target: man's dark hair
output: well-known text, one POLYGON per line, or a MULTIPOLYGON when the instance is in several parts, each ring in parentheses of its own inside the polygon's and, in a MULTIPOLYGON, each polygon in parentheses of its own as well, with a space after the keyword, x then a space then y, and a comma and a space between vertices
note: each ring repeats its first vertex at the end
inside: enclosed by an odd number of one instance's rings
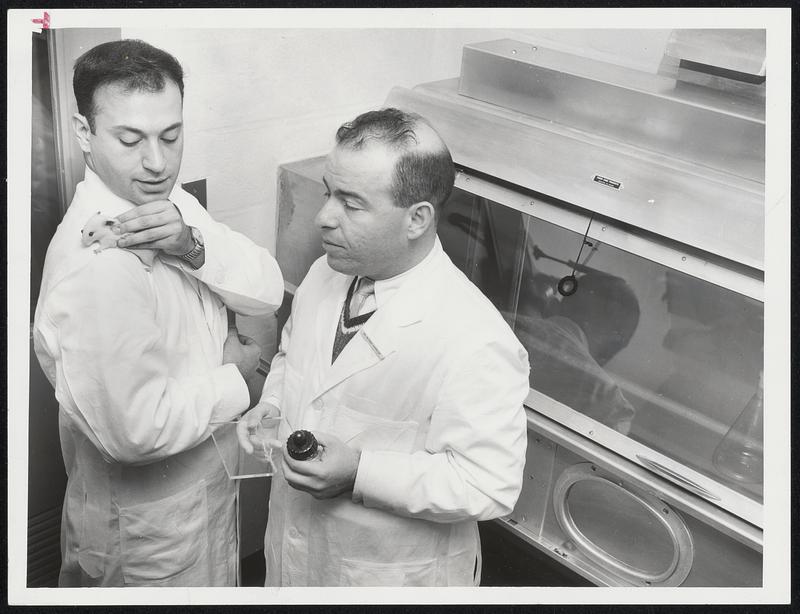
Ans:
POLYGON ((95 130, 94 118, 96 113, 94 94, 99 87, 111 83, 119 84, 127 91, 159 92, 164 88, 167 78, 178 86, 182 100, 184 91, 183 70, 179 62, 173 56, 166 52, 140 40, 127 39, 104 43, 94 47, 79 57, 74 64, 73 88, 77 103, 78 112, 86 117, 92 131, 95 130))
POLYGON ((401 207, 408 207, 418 202, 426 201, 432 204, 437 215, 448 198, 453 188, 455 171, 451 155, 446 146, 437 147, 417 146, 420 142, 415 130, 421 123, 430 127, 427 121, 418 114, 405 112, 394 108, 367 112, 342 125, 336 133, 337 146, 361 149, 372 139, 399 151, 400 155, 396 163, 392 183, 392 196, 395 204, 401 207))

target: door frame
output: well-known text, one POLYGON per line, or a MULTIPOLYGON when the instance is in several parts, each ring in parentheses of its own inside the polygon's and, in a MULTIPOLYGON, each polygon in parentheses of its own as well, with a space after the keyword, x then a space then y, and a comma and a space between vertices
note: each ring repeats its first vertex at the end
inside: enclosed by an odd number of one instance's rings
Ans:
POLYGON ((72 88, 72 75, 75 61, 86 51, 101 43, 121 39, 121 28, 67 28, 48 30, 48 49, 52 96, 56 158, 58 173, 58 187, 62 218, 71 201, 78 183, 83 179, 85 166, 82 152, 78 144, 73 131, 72 118, 77 111, 77 105, 72 88))

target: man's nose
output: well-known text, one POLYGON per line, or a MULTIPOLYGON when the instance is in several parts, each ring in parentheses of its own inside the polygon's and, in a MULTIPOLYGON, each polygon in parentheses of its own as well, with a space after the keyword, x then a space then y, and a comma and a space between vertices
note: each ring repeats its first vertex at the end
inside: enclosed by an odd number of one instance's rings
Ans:
POLYGON ((337 218, 335 212, 335 202, 333 198, 329 197, 325 201, 315 218, 315 224, 320 228, 334 228, 337 224, 337 218))
POLYGON ((162 147, 160 143, 156 142, 157 143, 150 143, 146 149, 142 162, 144 168, 154 174, 161 174, 166 166, 166 158, 162 147))

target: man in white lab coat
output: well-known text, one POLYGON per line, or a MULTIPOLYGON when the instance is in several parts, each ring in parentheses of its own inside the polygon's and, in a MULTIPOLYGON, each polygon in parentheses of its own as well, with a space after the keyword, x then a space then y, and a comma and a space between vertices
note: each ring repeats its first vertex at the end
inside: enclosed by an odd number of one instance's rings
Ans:
POLYGON ((212 423, 232 419, 247 409, 260 392, 255 372, 260 352, 257 344, 229 329, 226 307, 247 315, 272 313, 281 302, 284 284, 274 257, 244 236, 214 221, 193 197, 175 185, 183 152, 183 73, 174 57, 143 42, 122 40, 94 47, 76 61, 73 86, 79 107, 73 125, 87 165, 85 177, 49 246, 33 330, 36 353, 57 394, 62 451, 69 480, 63 508, 61 586, 235 586, 238 574, 236 487, 228 478, 210 437, 212 423), (117 246, 101 250, 81 230, 96 213, 116 219, 117 246))
POLYGON ((325 167, 326 200, 316 219, 326 254, 314 263, 295 295, 291 312, 259 404, 239 424, 240 443, 251 451, 246 431, 263 415, 282 412, 281 441, 294 429, 312 430, 320 444, 316 458, 298 461, 290 457, 284 445, 279 470, 272 481, 265 549, 267 586, 438 586, 478 584, 480 573, 480 547, 477 522, 511 513, 521 488, 526 445, 526 421, 523 402, 528 390, 528 355, 494 307, 450 261, 436 235, 436 219, 453 186, 454 170, 449 151, 433 128, 421 117, 392 109, 366 113, 340 128, 325 167))

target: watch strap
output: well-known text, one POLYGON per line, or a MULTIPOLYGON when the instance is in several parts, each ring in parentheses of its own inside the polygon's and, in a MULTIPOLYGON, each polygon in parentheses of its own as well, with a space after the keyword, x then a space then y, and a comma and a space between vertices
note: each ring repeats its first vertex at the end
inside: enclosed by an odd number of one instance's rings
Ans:
POLYGON ((193 239, 193 247, 185 254, 178 256, 180 259, 186 262, 195 269, 199 268, 202 255, 204 254, 205 248, 202 238, 198 229, 194 227, 190 227, 192 239, 193 239))

